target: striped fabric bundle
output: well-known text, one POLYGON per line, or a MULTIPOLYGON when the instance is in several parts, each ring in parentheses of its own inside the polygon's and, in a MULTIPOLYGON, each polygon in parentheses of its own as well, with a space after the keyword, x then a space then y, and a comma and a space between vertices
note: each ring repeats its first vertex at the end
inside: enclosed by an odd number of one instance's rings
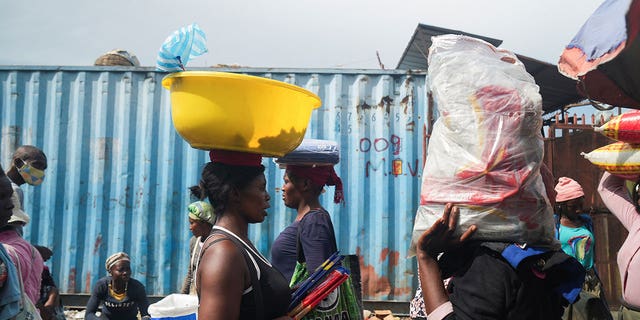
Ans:
POLYGON ((608 137, 619 141, 594 150, 588 153, 580 153, 589 161, 600 168, 625 179, 636 181, 640 176, 640 111, 635 110, 611 118, 609 121, 600 127, 593 128, 595 132, 599 132, 608 137))
POLYGON ((593 128, 595 132, 599 132, 608 137, 620 141, 637 144, 640 143, 640 110, 634 110, 611 118, 609 121, 600 127, 593 128))
POLYGON ((161 71, 165 71, 172 72, 185 70, 184 66, 192 59, 207 52, 206 43, 206 34, 201 30, 197 24, 194 23, 188 26, 183 27, 176 31, 165 40, 160 49, 157 58, 156 70, 161 71))
POLYGON ((581 153, 581 155, 595 165, 615 175, 617 175, 630 180, 637 180, 640 175, 640 145, 620 141, 604 146, 587 153, 581 153))

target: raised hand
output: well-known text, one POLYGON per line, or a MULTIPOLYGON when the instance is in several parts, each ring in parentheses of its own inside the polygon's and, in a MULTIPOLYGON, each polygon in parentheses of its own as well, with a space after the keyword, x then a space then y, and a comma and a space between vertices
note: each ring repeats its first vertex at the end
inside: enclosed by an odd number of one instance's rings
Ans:
POLYGON ((453 235, 458 221, 459 213, 459 208, 450 203, 447 203, 444 210, 442 217, 437 220, 433 225, 422 234, 418 241, 417 246, 418 253, 425 253, 430 257, 435 258, 440 253, 445 251, 450 248, 458 246, 468 240, 477 229, 475 225, 470 226, 460 237, 454 237, 453 235))

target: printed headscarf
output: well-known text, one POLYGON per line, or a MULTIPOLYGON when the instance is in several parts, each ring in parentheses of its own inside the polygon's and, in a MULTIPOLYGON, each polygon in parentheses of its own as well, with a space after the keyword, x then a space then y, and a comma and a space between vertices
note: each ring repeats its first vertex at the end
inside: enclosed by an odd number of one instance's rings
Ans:
POLYGON ((196 220, 203 221, 213 225, 216 217, 214 211, 212 207, 209 203, 202 201, 198 201, 191 203, 188 207, 188 215, 190 219, 196 220))
POLYGON ((572 179, 567 177, 560 177, 558 183, 555 188, 555 190, 557 193, 556 198, 556 202, 562 202, 582 197, 584 193, 583 189, 579 183, 572 179))
POLYGON ((121 261, 130 261, 130 260, 129 256, 125 253, 123 252, 113 253, 110 257, 107 258, 105 265, 107 271, 110 271, 111 267, 115 265, 117 263, 121 261))
POLYGON ((333 166, 314 166, 316 167, 309 166, 291 165, 287 165, 286 169, 294 175, 294 176, 309 179, 315 186, 323 187, 326 185, 335 186, 334 203, 340 203, 344 202, 344 198, 342 182, 336 173, 333 166))

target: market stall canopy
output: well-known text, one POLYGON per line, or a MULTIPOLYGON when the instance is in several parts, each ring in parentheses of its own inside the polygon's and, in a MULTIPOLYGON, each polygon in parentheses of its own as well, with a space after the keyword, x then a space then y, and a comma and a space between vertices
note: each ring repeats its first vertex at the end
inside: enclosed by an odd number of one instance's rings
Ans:
MULTIPOLYGON (((562 108, 567 105, 575 103, 584 100, 576 88, 576 81, 567 78, 561 75, 555 65, 544 62, 521 55, 516 56, 522 61, 528 73, 532 75, 540 88, 540 93, 543 99, 543 109, 546 114, 562 108)), ((497 47, 502 44, 502 40, 476 35, 457 30, 447 29, 423 24, 419 24, 416 29, 398 64, 397 69, 412 69, 427 70, 428 66, 427 61, 428 49, 431 45, 431 37, 444 34, 459 34, 474 37, 485 41, 497 47)))
POLYGON ((563 52, 558 63, 559 71, 567 77, 578 80, 578 90, 587 98, 612 105, 640 109, 640 0, 607 0, 590 16, 563 52))

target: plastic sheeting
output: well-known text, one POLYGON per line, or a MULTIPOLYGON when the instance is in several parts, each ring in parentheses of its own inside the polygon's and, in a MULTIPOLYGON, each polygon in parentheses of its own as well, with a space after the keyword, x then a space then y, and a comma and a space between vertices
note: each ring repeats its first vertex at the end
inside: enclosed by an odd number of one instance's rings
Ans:
POLYGON ((430 75, 429 84, 440 113, 434 127, 428 150, 422 185, 420 207, 417 213, 414 229, 414 241, 442 215, 444 205, 449 202, 456 204, 460 209, 459 227, 455 233, 460 234, 474 223, 478 228, 473 237, 479 239, 535 244, 553 244, 554 238, 553 211, 546 196, 545 189, 539 170, 543 155, 543 140, 541 134, 542 116, 542 104, 537 85, 514 54, 505 50, 498 50, 490 44, 478 39, 456 35, 445 35, 432 38, 433 43, 429 55, 430 75))

